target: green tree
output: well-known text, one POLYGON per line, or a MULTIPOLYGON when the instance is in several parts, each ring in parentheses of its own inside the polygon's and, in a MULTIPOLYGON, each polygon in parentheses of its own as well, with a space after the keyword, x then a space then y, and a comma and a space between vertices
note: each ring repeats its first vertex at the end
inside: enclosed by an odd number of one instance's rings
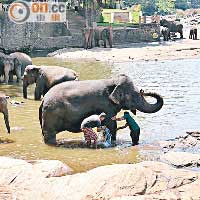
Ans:
POLYGON ((178 9, 186 10, 186 9, 190 8, 190 3, 189 5, 188 0, 176 0, 175 7, 178 9))
POLYGON ((173 0, 157 0, 156 5, 159 13, 162 14, 170 14, 175 12, 175 1, 173 0))

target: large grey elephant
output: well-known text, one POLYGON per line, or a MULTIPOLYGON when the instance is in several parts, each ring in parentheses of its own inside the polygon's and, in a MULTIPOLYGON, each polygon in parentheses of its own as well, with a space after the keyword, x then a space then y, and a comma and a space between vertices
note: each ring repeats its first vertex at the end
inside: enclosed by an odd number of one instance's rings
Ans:
POLYGON ((23 78, 23 94, 24 98, 27 98, 27 87, 32 84, 36 83, 35 94, 35 100, 39 100, 41 97, 42 94, 43 96, 47 93, 50 88, 57 84, 67 81, 77 80, 78 78, 78 76, 76 72, 70 69, 62 67, 56 66, 42 66, 28 65, 25 69, 24 75, 23 78))
POLYGON ((83 32, 84 42, 84 49, 93 48, 94 33, 94 29, 91 27, 86 27, 81 31, 83 32))
POLYGON ((121 110, 131 110, 135 115, 137 110, 147 113, 153 113, 159 111, 163 105, 163 98, 159 95, 155 93, 141 93, 135 86, 132 81, 128 76, 122 74, 110 79, 81 81, 73 82, 65 82, 55 86, 48 91, 43 100, 39 110, 39 116, 43 137, 45 143, 54 144, 56 143, 56 133, 67 130, 71 132, 80 132, 80 124, 85 118, 93 114, 99 114, 104 111, 107 115, 107 118, 105 124, 110 130, 112 134, 112 140, 116 141, 116 131, 117 125, 115 121, 111 120, 111 117, 115 116, 121 110), (158 101, 154 104, 150 104, 145 100, 144 96, 149 96, 153 97, 158 101))
POLYGON ((168 28, 166 27, 162 27, 161 25, 161 33, 163 37, 164 42, 165 41, 168 41, 170 37, 170 33, 168 28))
POLYGON ((0 52, 0 77, 3 76, 4 76, 4 59, 6 55, 4 53, 0 52))
POLYGON ((27 55, 23 53, 19 52, 14 52, 16 53, 11 53, 11 54, 6 56, 4 59, 4 65, 5 81, 7 84, 10 80, 12 83, 13 79, 13 75, 16 75, 17 77, 17 82, 19 82, 21 80, 22 76, 24 73, 25 67, 32 64, 32 62, 31 58, 27 55))
POLYGON ((168 21, 165 19, 161 19, 160 21, 160 25, 164 27, 167 27, 169 30, 169 38, 170 36, 171 31, 172 33, 176 33, 176 32, 180 33, 180 37, 182 40, 183 36, 183 25, 179 22, 174 22, 168 21))
POLYGON ((7 132, 10 133, 10 128, 8 115, 7 100, 5 95, 1 93, 0 94, 0 112, 3 113, 4 117, 5 124, 7 129, 7 132))
POLYGON ((111 49, 112 48, 113 42, 113 34, 112 27, 110 26, 108 27, 98 27, 94 29, 94 38, 95 46, 99 47, 100 46, 99 41, 102 40, 103 40, 104 44, 104 48, 106 48, 107 40, 111 49))

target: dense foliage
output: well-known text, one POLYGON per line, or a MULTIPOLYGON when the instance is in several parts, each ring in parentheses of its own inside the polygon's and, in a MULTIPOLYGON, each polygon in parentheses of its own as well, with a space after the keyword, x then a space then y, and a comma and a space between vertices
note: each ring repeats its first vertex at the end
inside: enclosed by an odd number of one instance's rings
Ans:
POLYGON ((137 4, 141 4, 143 9, 143 13, 149 15, 151 15, 155 13, 156 12, 160 14, 171 14, 175 12, 175 9, 181 9, 185 10, 191 8, 200 8, 200 0, 162 0, 124 0, 130 5, 137 4))

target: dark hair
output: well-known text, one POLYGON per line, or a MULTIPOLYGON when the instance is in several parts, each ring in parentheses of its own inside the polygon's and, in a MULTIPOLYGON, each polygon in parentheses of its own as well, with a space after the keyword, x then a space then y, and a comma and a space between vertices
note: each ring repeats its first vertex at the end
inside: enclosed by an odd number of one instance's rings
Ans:
POLYGON ((125 116, 125 114, 129 114, 128 110, 127 112, 126 110, 124 113, 125 116))

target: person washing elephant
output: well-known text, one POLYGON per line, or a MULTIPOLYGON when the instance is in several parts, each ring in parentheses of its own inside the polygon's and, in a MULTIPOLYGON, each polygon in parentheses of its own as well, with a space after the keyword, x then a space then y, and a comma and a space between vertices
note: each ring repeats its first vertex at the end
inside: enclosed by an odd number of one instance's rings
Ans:
POLYGON ((124 111, 124 115, 120 118, 115 117, 117 116, 112 117, 112 120, 117 121, 119 121, 126 120, 126 124, 123 126, 116 129, 118 130, 123 129, 127 127, 129 127, 130 131, 130 135, 132 140, 132 145, 135 146, 133 145, 138 145, 140 133, 140 128, 139 126, 133 118, 134 117, 131 117, 130 113, 126 111, 125 113, 124 111))
POLYGON ((92 128, 97 128, 97 132, 103 131, 104 139, 105 139, 102 145, 104 146, 102 147, 110 147, 111 145, 111 137, 109 129, 105 126, 102 126, 102 122, 105 120, 106 116, 106 114, 104 113, 99 114, 101 115, 92 115, 86 118, 85 118, 81 124, 81 130, 83 131, 85 139, 87 146, 90 146, 93 139, 94 143, 94 147, 97 148, 97 143, 98 137, 96 133, 94 132, 92 128))

